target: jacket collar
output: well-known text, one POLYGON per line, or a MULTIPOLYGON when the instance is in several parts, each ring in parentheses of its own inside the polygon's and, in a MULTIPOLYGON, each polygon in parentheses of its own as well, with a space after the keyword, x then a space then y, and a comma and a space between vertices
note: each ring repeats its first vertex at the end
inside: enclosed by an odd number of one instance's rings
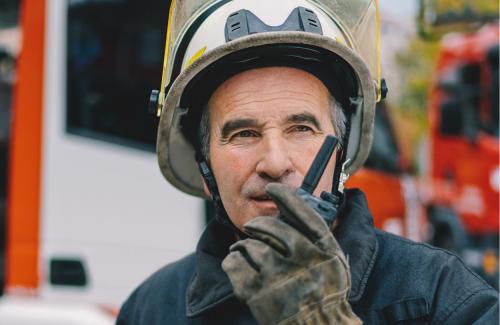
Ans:
POLYGON ((188 317, 194 317, 232 297, 233 295, 232 286, 228 277, 223 270, 221 265, 222 261, 229 252, 229 246, 236 241, 234 233, 229 227, 222 225, 214 219, 212 219, 203 233, 198 243, 196 250, 196 270, 188 285, 186 296, 186 312, 188 317))
POLYGON ((375 230, 372 217, 368 207, 365 195, 358 189, 346 190, 346 198, 345 203, 338 217, 339 221, 339 225, 334 231, 334 235, 342 249, 348 259, 351 272, 351 290, 349 300, 352 303, 360 300, 364 292, 369 277, 374 266, 378 251, 378 242, 376 238, 375 230))
MULTIPOLYGON (((220 224, 213 220, 209 224, 199 240, 196 251, 196 271, 190 281, 186 295, 186 309, 188 317, 194 317, 216 306, 233 297, 232 287, 228 277, 221 267, 222 261, 229 252, 229 247, 235 240, 234 233, 227 227, 220 224)), ((352 285, 349 299, 352 303, 360 300, 363 294, 370 274, 375 262, 378 250, 378 245, 371 215, 368 208, 365 196, 360 190, 346 190, 346 198, 345 203, 338 217, 340 225, 335 229, 334 234, 349 261, 352 285)))

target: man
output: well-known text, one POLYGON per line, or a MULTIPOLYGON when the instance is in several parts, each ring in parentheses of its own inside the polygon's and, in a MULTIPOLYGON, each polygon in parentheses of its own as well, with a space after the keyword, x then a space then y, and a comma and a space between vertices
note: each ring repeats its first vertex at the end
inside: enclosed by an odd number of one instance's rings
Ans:
POLYGON ((375 229, 363 194, 358 190, 342 190, 345 179, 363 164, 371 144, 375 103, 382 95, 378 64, 377 4, 372 0, 326 1, 322 3, 311 0, 270 1, 266 0, 202 1, 178 1, 171 11, 166 53, 167 59, 158 106, 162 109, 158 137, 158 157, 161 169, 168 181, 184 192, 212 198, 217 214, 202 236, 195 253, 158 271, 133 292, 121 309, 117 324, 360 324, 408 324, 498 324, 498 294, 452 254, 426 245, 414 243, 375 229), (311 195, 298 189, 327 135, 333 136, 340 142, 311 195))

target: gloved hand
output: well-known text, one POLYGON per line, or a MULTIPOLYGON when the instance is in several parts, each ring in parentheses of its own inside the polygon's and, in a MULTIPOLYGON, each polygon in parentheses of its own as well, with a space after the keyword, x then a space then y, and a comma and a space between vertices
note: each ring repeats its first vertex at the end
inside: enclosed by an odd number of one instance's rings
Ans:
POLYGON ((238 241, 230 247, 230 252, 223 262, 222 267, 228 275, 233 286, 236 297, 247 303, 254 316, 260 324, 361 324, 359 318, 352 312, 348 299, 351 284, 349 268, 346 258, 330 230, 320 216, 299 197, 294 189, 282 184, 269 184, 266 188, 267 193, 277 205, 280 211, 280 217, 258 217, 244 225, 244 230, 251 238, 238 241))

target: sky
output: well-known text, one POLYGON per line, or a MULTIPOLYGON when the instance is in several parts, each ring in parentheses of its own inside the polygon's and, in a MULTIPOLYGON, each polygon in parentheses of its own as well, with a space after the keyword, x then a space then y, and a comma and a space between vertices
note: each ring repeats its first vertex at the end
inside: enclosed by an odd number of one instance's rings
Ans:
POLYGON ((415 16, 417 9, 417 4, 418 0, 379 0, 380 9, 383 15, 387 14, 394 17, 413 19, 415 16))

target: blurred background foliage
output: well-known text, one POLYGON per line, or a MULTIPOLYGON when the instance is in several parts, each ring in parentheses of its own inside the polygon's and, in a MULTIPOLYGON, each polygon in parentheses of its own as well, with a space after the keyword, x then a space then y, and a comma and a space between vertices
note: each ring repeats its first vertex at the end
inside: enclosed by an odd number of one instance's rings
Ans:
POLYGON ((429 87, 432 81, 433 71, 439 48, 439 44, 438 40, 426 41, 417 36, 410 40, 406 49, 396 54, 396 64, 400 71, 400 77, 402 81, 401 92, 397 94, 392 106, 393 114, 393 118, 395 119, 396 131, 401 142, 403 156, 413 171, 418 172, 417 158, 419 143, 425 135, 428 129, 427 106, 427 99, 429 87))

